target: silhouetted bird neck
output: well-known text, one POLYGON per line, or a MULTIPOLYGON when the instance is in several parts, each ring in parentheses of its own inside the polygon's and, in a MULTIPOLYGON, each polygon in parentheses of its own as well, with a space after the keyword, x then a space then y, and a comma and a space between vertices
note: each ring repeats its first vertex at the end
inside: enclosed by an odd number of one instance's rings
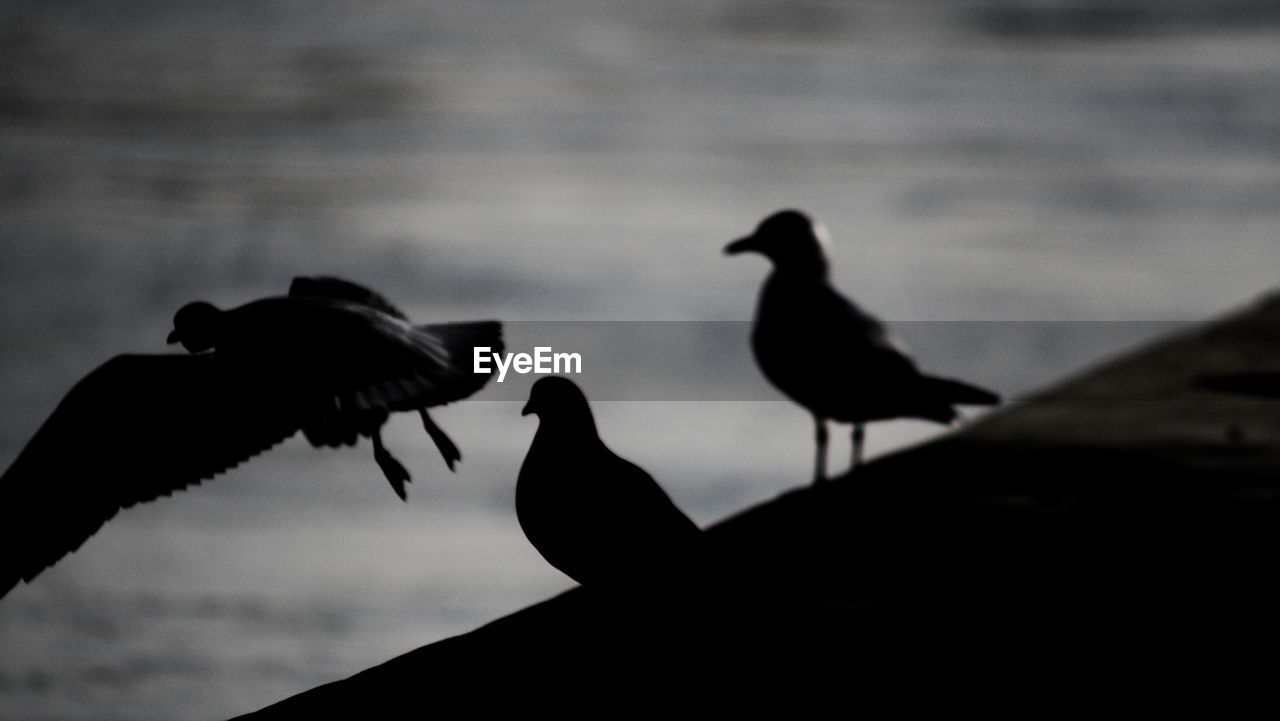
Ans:
POLYGON ((811 257, 797 257, 774 261, 775 265, 770 277, 775 277, 784 282, 802 282, 806 283, 825 282, 829 279, 829 265, 824 255, 817 254, 811 257))
POLYGON ((593 418, 589 414, 585 416, 547 417, 541 415, 538 429, 535 434, 535 441, 551 444, 571 444, 575 446, 579 446, 591 440, 599 441, 599 435, 593 418))

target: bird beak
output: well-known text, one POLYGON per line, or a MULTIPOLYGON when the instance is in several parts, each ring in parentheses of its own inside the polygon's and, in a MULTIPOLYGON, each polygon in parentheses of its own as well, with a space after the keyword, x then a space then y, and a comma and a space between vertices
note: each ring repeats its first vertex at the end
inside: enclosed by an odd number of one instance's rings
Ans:
POLYGON ((532 408, 532 404, 533 403, 529 402, 522 408, 521 415, 526 416, 535 412, 532 408))
POLYGON ((176 329, 171 331, 167 338, 167 344, 172 344, 177 343, 180 339, 179 333, 176 329))
POLYGON ((727 245, 724 249, 724 254, 729 255, 758 250, 758 246, 754 235, 741 238, 734 241, 727 245))

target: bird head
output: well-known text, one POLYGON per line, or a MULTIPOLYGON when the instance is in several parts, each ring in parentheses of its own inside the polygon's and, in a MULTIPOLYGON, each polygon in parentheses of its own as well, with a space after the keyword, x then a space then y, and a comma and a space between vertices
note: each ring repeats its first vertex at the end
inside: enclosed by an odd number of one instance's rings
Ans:
POLYGON ((746 252, 756 252, 765 256, 780 270, 803 272, 809 271, 825 275, 827 268, 825 249, 827 243, 825 229, 800 210, 784 210, 773 214, 762 221, 751 235, 736 240, 725 247, 724 252, 730 255, 746 252))
POLYGON ((170 345, 179 342, 190 352, 195 353, 214 348, 220 334, 222 321, 222 311, 208 302, 197 301, 188 304, 179 309, 174 318, 174 328, 168 336, 167 341, 170 345))
POLYGON ((528 401, 522 410, 522 415, 536 414, 542 422, 567 423, 579 425, 585 424, 594 429, 594 422, 586 396, 576 384, 565 378, 558 376, 549 376, 540 379, 533 384, 528 401))

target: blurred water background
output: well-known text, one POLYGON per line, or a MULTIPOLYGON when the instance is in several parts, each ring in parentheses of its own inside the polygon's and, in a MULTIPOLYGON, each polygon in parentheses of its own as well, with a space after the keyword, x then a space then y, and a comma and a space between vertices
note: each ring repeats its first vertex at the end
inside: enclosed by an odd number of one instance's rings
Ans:
MULTIPOLYGON (((724 346, 686 349, 690 376, 741 387, 708 398, 649 385, 652 395, 617 393, 595 405, 602 432, 615 450, 648 469, 702 525, 807 481, 812 452, 810 419, 767 387, 750 366, 745 331, 766 266, 760 258, 723 258, 719 249, 776 208, 808 208, 831 229, 835 280, 866 307, 896 324, 924 367, 987 384, 1012 397, 1178 324, 1212 317, 1268 290, 1280 280, 1280 7, 1270 0, 917 0, 913 2, 512 2, 103 0, 2 2, 0 6, 0 465, 6 467, 75 380, 117 352, 162 352, 174 309, 196 297, 231 305, 285 290, 293 274, 333 273, 375 286, 419 321, 504 318, 513 350, 530 349, 550 321, 699 321, 723 328, 724 346)), ((434 414, 464 451, 460 472, 450 475, 412 417, 392 422, 387 442, 416 477, 407 505, 394 498, 364 447, 316 452, 297 439, 202 488, 124 512, 76 553, 0 602, 0 719, 214 719, 250 710, 503 615, 571 586, 522 539, 512 508, 513 483, 536 422, 518 415, 523 379, 434 414)), ((940 431, 929 424, 902 422, 872 426, 868 446, 873 455, 940 431)), ((613 377, 649 376, 655 343, 608 357, 613 377)), ((844 465, 848 442, 833 445, 833 467, 844 465)))

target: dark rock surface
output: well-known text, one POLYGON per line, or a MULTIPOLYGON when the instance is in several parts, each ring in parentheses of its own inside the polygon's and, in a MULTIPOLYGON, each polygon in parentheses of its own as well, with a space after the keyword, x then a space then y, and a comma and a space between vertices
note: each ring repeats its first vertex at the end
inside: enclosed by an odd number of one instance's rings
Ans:
POLYGON ((1246 702, 1271 704, 1280 627, 1280 402, 1255 380, 1280 374, 1280 296, 1273 295, 1241 313, 1151 345, 1001 410, 948 437, 874 461, 836 482, 796 490, 709 528, 713 551, 704 568, 657 588, 576 589, 458 637, 432 644, 351 677, 304 693, 244 718, 276 719, 338 714, 363 718, 427 715, 443 708, 611 715, 638 708, 653 711, 761 711, 779 706, 842 713, 880 707, 946 709, 975 703, 1023 710, 1180 707, 1207 700, 1218 712, 1246 702), (1223 377, 1252 379, 1241 383, 1203 381, 1223 377))

